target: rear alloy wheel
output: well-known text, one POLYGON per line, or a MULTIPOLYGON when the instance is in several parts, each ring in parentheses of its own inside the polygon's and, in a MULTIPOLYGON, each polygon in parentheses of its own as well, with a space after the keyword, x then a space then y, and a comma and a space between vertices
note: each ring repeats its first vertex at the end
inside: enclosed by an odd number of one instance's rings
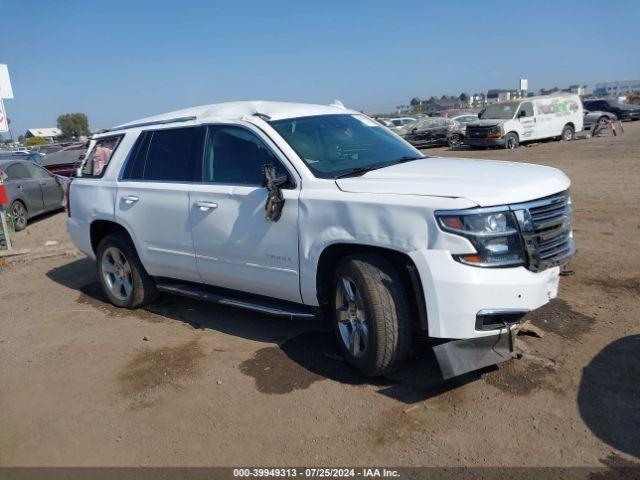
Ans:
POLYGON ((334 327, 341 352, 348 363, 366 376, 372 377, 386 374, 398 367, 407 357, 411 341, 410 310, 404 285, 400 276, 391 263, 377 255, 364 254, 348 257, 341 261, 336 270, 333 286, 334 327))
POLYGON ((28 217, 27 211, 25 205, 20 201, 18 200, 13 202, 10 209, 10 213, 12 217, 15 231, 20 231, 25 229, 27 225, 28 217))
POLYGON ((149 303, 155 299, 157 295, 155 284, 142 265, 132 243, 125 235, 117 233, 108 235, 100 241, 97 250, 97 264, 98 276, 104 292, 111 303, 119 307, 130 308, 136 308, 149 303))
POLYGON ((510 150, 517 149, 519 146, 519 141, 518 137, 515 133, 511 132, 505 136, 505 141, 504 148, 507 149, 512 149, 510 150))
POLYGON ((574 131, 573 127, 569 125, 565 125, 562 131, 561 138, 564 141, 569 141, 573 140, 574 136, 574 131))

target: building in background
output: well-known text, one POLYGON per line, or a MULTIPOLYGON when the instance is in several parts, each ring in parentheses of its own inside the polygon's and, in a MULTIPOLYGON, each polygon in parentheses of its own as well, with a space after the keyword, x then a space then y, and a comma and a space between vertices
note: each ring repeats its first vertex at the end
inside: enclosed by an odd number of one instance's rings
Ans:
POLYGON ((514 89, 491 89, 487 91, 486 99, 486 103, 489 104, 515 99, 519 98, 519 92, 514 89))
POLYGON ((579 85, 575 84, 577 85, 570 85, 569 87, 562 89, 562 92, 577 94, 578 95, 583 96, 587 94, 587 86, 585 85, 579 85))
POLYGON ((33 137, 40 137, 46 140, 51 143, 55 142, 62 135, 62 131, 57 128, 32 128, 28 129, 25 135, 25 139, 33 137))
POLYGON ((633 91, 640 92, 640 79, 635 80, 616 81, 606 82, 602 82, 596 83, 594 93, 599 96, 620 97, 624 97, 633 91))

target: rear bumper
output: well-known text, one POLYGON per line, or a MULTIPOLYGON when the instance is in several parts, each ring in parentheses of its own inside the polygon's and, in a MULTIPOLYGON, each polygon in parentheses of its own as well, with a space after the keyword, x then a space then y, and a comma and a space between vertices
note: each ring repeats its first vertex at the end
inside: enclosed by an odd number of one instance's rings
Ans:
POLYGON ((539 272, 533 272, 523 267, 507 268, 482 268, 465 265, 455 261, 446 250, 419 250, 410 254, 418 270, 423 287, 427 309, 428 333, 430 337, 453 339, 469 339, 496 335, 507 330, 499 326, 503 320, 510 324, 517 323, 524 313, 538 308, 557 296, 560 267, 555 267, 539 272))
POLYGON ((77 248, 90 258, 95 259, 95 255, 91 243, 89 225, 79 221, 72 217, 71 217, 66 220, 66 227, 72 242, 77 248))
POLYGON ((505 142, 504 137, 494 138, 475 138, 465 137, 464 142, 465 145, 474 146, 486 147, 497 146, 504 146, 505 142))

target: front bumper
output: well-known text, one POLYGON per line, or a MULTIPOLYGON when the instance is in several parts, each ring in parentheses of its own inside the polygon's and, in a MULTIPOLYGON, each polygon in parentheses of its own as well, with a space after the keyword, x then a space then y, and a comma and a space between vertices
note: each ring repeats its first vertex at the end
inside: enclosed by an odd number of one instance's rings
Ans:
MULTIPOLYGON (((428 335, 435 338, 466 339, 493 336, 506 331, 503 327, 491 328, 492 321, 482 321, 482 314, 513 312, 513 316, 503 317, 518 322, 517 316, 540 307, 557 296, 559 280, 560 267, 553 267, 540 272, 533 272, 523 267, 507 268, 484 268, 465 265, 454 260, 448 251, 440 250, 420 250, 409 254, 417 267, 423 287, 427 312, 428 335)), ((496 315, 495 320, 500 321, 500 317, 496 315)))
POLYGON ((623 112, 618 115, 620 121, 628 121, 639 120, 640 118, 640 111, 636 112, 623 112))
POLYGON ((474 146, 485 147, 500 146, 504 146, 505 142, 505 137, 494 138, 490 138, 482 137, 484 138, 474 137, 465 137, 464 142, 465 145, 474 146))

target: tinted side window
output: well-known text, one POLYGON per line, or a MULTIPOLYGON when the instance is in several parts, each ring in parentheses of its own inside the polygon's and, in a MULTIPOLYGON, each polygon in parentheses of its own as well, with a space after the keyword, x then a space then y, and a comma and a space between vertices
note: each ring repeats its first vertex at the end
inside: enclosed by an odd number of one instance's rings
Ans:
POLYGON ((150 140, 152 136, 153 132, 142 132, 140 135, 131 151, 122 176, 125 179, 143 179, 143 174, 150 140))
POLYGON ((5 172, 7 175, 9 180, 13 180, 24 179, 29 178, 29 173, 23 164, 14 164, 8 167, 5 172))
POLYGON ((132 150, 132 155, 125 170, 124 178, 133 179, 159 181, 192 182, 200 180, 200 161, 202 149, 202 129, 197 127, 188 127, 163 130, 156 130, 143 133, 132 150))
POLYGON ((28 164, 24 165, 29 173, 30 178, 38 178, 42 179, 44 178, 49 179, 53 176, 50 173, 38 166, 34 164, 28 164))
POLYGON ((208 182, 222 183, 229 184, 262 186, 264 178, 262 166, 266 164, 276 164, 277 175, 286 175, 286 171, 282 165, 267 146, 253 133, 243 128, 222 126, 213 126, 208 129, 207 139, 205 147, 203 181, 208 182))

